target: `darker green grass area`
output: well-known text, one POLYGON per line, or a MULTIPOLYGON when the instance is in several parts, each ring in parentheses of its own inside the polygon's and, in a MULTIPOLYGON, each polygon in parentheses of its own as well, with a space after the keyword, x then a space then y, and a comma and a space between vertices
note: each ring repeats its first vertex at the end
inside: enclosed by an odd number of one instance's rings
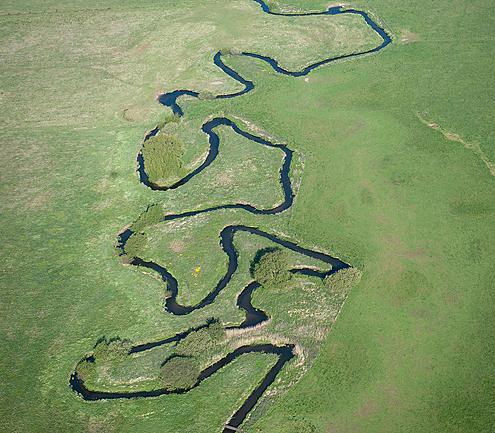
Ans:
POLYGON ((140 256, 147 245, 147 236, 145 233, 137 232, 130 237, 126 243, 125 250, 126 255, 130 258, 135 258, 140 256))
POLYGON ((159 223, 163 217, 163 209, 159 204, 153 204, 148 206, 144 212, 140 214, 137 220, 131 225, 130 229, 134 232, 139 233, 148 227, 159 223))
POLYGON ((328 275, 324 280, 324 285, 336 295, 337 299, 346 297, 350 291, 352 287, 358 283, 361 277, 362 273, 358 269, 354 268, 346 268, 338 271, 338 272, 328 275))
POLYGON ((203 354, 213 351, 218 350, 218 345, 221 344, 225 337, 222 325, 218 322, 212 322, 209 326, 190 333, 185 339, 179 342, 175 350, 175 354, 182 356, 194 356, 199 357, 203 354))
POLYGON ((192 357, 174 356, 166 361, 161 368, 161 379, 164 388, 168 390, 179 390, 190 389, 196 382, 200 373, 200 367, 198 362, 192 357))
POLYGON ((289 255, 286 250, 279 248, 266 248, 268 249, 258 251, 253 261, 251 271, 253 278, 263 286, 267 288, 274 287, 285 287, 290 282, 292 275, 289 271, 289 255))
POLYGON ((161 186, 167 186, 171 179, 174 180, 179 179, 183 173, 183 155, 185 145, 177 137, 163 133, 158 133, 157 135, 150 138, 143 143, 142 151, 145 164, 145 169, 150 181, 161 186))

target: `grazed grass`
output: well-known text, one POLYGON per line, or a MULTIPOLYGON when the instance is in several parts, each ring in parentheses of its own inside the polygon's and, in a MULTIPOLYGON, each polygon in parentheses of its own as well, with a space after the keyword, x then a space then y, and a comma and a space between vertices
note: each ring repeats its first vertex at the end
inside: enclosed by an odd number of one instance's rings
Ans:
MULTIPOLYGON (((307 80, 279 77, 259 62, 233 58, 229 62, 257 84, 255 92, 233 101, 185 101, 192 139, 185 139, 185 162, 195 162, 208 146, 198 127, 212 112, 236 115, 288 143, 301 158, 296 175, 301 185, 294 208, 276 222, 235 212, 220 213, 193 231, 195 237, 219 259, 218 229, 229 223, 255 224, 295 238, 306 246, 318 246, 363 269, 363 276, 310 370, 296 386, 262 403, 245 431, 285 433, 305 428, 333 432, 489 432, 493 425, 493 322, 494 190, 493 179, 480 159, 420 123, 414 113, 421 112, 468 143, 477 143, 489 160, 494 161, 491 89, 493 13, 490 3, 369 1, 359 5, 373 10, 396 36, 405 28, 419 36, 417 43, 393 45, 382 54, 326 67, 311 74, 307 80)), ((191 88, 219 93, 236 87, 210 61, 217 49, 244 47, 285 60, 297 68, 324 52, 350 52, 369 43, 359 39, 360 27, 342 17, 332 22, 344 25, 351 45, 341 46, 321 37, 335 25, 325 21, 307 38, 302 26, 293 35, 301 45, 288 49, 291 21, 263 16, 257 6, 246 1, 202 2, 110 1, 103 7, 92 0, 81 4, 51 0, 45 2, 5 1, 0 8, 1 143, 6 157, 2 159, 2 300, 1 304, 2 356, 1 430, 23 432, 160 431, 173 425, 176 431, 217 431, 274 363, 274 358, 253 353, 240 358, 186 396, 88 405, 73 395, 66 382, 77 361, 101 336, 129 338, 136 343, 161 338, 206 321, 212 311, 201 311, 191 317, 170 319, 162 312, 163 284, 121 264, 113 249, 117 233, 154 202, 167 213, 243 197, 235 186, 226 196, 204 194, 200 204, 196 200, 201 185, 169 194, 154 193, 138 184, 133 165, 144 133, 167 116, 152 97, 166 89, 191 88)), ((333 314, 318 310, 290 329, 314 303, 315 293, 330 300, 333 294, 294 278, 295 289, 283 294, 257 290, 252 302, 274 316, 264 331, 281 340, 300 332, 304 355, 311 358, 313 341, 323 339, 333 314)), ((121 387, 139 378, 139 386, 154 386, 160 363, 173 348, 163 350, 108 365, 108 386, 121 387)), ((256 250, 270 246, 242 234, 236 244, 241 252, 239 275, 218 301, 218 316, 225 323, 243 321, 232 300, 249 278, 249 265, 256 250)), ((176 244, 183 239, 161 234, 159 226, 146 229, 149 254, 160 257, 160 239, 176 244)), ((279 1, 281 8, 319 10, 328 5, 324 0, 279 1)), ((216 280, 214 266, 200 265, 206 284, 192 291, 191 302, 216 280)), ((262 205, 274 203, 272 191, 257 198, 262 205)), ((254 187, 244 200, 258 195, 254 187)))

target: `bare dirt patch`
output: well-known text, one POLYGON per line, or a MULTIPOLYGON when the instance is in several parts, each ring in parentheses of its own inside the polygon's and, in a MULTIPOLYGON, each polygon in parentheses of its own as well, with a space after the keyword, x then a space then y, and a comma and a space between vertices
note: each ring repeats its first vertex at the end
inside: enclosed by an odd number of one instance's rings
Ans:
POLYGON ((232 173, 228 172, 220 172, 216 178, 216 181, 217 185, 224 187, 228 187, 233 185, 234 183, 234 177, 232 173))
POLYGON ((150 49, 151 45, 149 42, 145 42, 140 44, 135 48, 135 53, 139 55, 141 55, 145 53, 150 49))
POLYGON ((46 207, 49 202, 51 198, 51 193, 44 191, 38 191, 31 196, 31 199, 25 202, 25 210, 32 211, 38 211, 46 207))
POLYGON ((171 250, 176 253, 180 253, 184 251, 185 247, 185 242, 181 240, 174 240, 169 244, 170 250, 171 250))
POLYGON ((365 401, 363 405, 358 409, 356 413, 358 417, 363 417, 365 418, 370 416, 374 414, 377 410, 377 405, 374 400, 367 400, 369 401, 365 401))
POLYGON ((420 36, 418 34, 406 29, 402 29, 400 33, 400 39, 401 43, 407 44, 417 42, 420 40, 420 36))

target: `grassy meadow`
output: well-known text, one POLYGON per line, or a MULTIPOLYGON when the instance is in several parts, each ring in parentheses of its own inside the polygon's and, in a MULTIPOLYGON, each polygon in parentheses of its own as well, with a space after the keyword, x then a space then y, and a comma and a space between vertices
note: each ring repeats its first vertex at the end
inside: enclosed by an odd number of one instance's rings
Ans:
MULTIPOLYGON (((248 433, 403 433, 490 433, 495 425, 495 267, 495 179, 490 169, 495 157, 493 68, 495 15, 489 2, 369 0, 349 3, 370 12, 391 33, 394 43, 379 54, 328 65, 300 78, 280 77, 261 61, 230 56, 225 61, 257 85, 254 91, 234 100, 181 100, 186 117, 173 130, 184 145, 185 165, 194 166, 209 148, 199 126, 211 116, 226 116, 295 150, 291 176, 297 195, 292 209, 278 216, 254 216, 242 211, 225 211, 145 228, 143 256, 168 266, 183 283, 177 300, 190 305, 201 299, 224 272, 227 261, 218 244, 218 232, 228 224, 253 225, 339 257, 362 272, 331 330, 332 314, 305 315, 315 299, 314 286, 296 276, 288 293, 259 289, 253 296, 253 305, 273 314, 272 329, 284 339, 296 334, 312 365, 306 372, 289 363, 274 392, 259 405, 242 429, 248 433)), ((0 144, 5 151, 1 163, 1 296, 0 431, 20 433, 46 432, 217 432, 271 367, 275 359, 255 353, 242 356, 187 394, 126 401, 85 402, 69 389, 68 378, 78 362, 102 336, 125 338, 137 343, 159 340, 216 316, 226 324, 240 324, 244 314, 235 307, 235 296, 250 280, 249 267, 255 252, 273 245, 242 232, 234 240, 240 255, 239 272, 214 304, 191 315, 171 318, 163 312, 164 288, 160 280, 122 263, 115 250, 116 235, 154 203, 167 214, 226 203, 249 202, 265 208, 276 206, 284 196, 277 180, 283 153, 259 146, 220 126, 220 157, 204 172, 176 191, 154 192, 139 183, 135 170, 144 135, 170 114, 154 100, 162 92, 186 87, 218 94, 238 90, 237 84, 212 64, 213 55, 220 49, 248 50, 280 59, 283 67, 298 68, 323 57, 363 50, 376 45, 375 35, 355 16, 293 18, 269 17, 251 0, 114 1, 4 0, 0 4, 0 144)), ((94 378, 110 390, 136 379, 144 388, 157 386, 159 362, 171 352, 165 347, 102 369, 94 378)), ((278 0, 279 10, 321 10, 329 4, 321 0, 278 0)), ((319 266, 294 254, 287 259, 300 266, 319 266)), ((329 297, 317 299, 320 310, 336 301, 329 297)))

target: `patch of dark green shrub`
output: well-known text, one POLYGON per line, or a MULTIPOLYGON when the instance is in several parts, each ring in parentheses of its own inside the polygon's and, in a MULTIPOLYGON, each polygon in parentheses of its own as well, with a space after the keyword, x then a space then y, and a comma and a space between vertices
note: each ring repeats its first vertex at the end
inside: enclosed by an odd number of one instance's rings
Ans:
POLYGON ((133 344, 128 340, 117 337, 108 340, 103 336, 96 344, 93 350, 93 355, 96 360, 112 360, 121 359, 127 356, 133 344))
POLYGON ((191 356, 213 350, 225 339, 225 332, 222 326, 219 322, 212 322, 209 326, 192 332, 184 339, 178 343, 175 352, 176 354, 184 356, 191 356))
POLYGON ((137 233, 133 233, 131 237, 127 241, 125 245, 125 252, 128 257, 132 258, 140 256, 144 250, 147 244, 147 234, 139 232, 137 233))
POLYGON ((147 208, 132 225, 131 230, 134 232, 142 232, 145 228, 156 224, 160 222, 163 217, 163 210, 161 206, 156 204, 149 205, 147 208))
POLYGON ((289 255, 286 249, 276 248, 268 248, 258 251, 251 265, 251 273, 254 279, 264 287, 269 287, 278 288, 286 286, 292 278, 292 273, 289 272, 290 266, 289 255))
POLYGON ((345 299, 349 291, 352 287, 358 283, 361 277, 361 271, 355 268, 351 267, 349 268, 342 269, 335 273, 330 275, 325 278, 324 283, 325 287, 329 289, 335 296, 341 299, 345 299))
POLYGON ((168 180, 179 177, 182 172, 184 145, 176 136, 160 133, 155 136, 150 138, 143 143, 142 154, 143 154, 145 170, 150 180, 155 183, 161 185, 166 185, 168 180))
POLYGON ((176 355, 168 359, 160 368, 160 375, 162 384, 167 390, 189 389, 193 387, 197 381, 200 373, 200 367, 199 362, 192 357, 188 357, 176 355))

